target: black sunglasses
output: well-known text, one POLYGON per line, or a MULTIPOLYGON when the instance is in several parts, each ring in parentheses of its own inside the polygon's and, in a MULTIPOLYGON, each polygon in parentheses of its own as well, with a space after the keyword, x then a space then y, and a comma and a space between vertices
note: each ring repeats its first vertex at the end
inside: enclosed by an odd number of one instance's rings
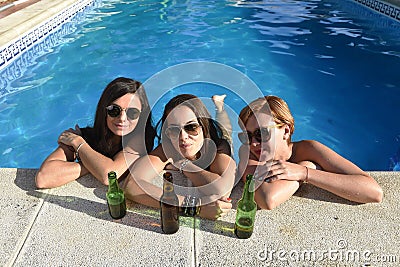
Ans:
POLYGON ((170 139, 174 139, 178 138, 182 129, 188 134, 193 136, 197 136, 200 132, 201 126, 199 123, 189 123, 185 125, 181 127, 182 126, 172 126, 168 127, 165 131, 166 136, 170 138, 170 139))
POLYGON ((269 141, 271 137, 271 128, 279 127, 285 124, 278 124, 272 126, 266 127, 262 127, 258 129, 257 129, 253 132, 245 131, 247 132, 240 132, 238 135, 239 140, 244 144, 246 145, 250 144, 253 137, 254 137, 256 141, 260 143, 269 141))
POLYGON ((119 116, 123 110, 124 111, 125 111, 127 116, 130 120, 134 120, 138 118, 141 112, 139 109, 135 108, 130 108, 122 109, 119 105, 113 104, 110 105, 106 107, 107 113, 109 116, 114 118, 119 116))

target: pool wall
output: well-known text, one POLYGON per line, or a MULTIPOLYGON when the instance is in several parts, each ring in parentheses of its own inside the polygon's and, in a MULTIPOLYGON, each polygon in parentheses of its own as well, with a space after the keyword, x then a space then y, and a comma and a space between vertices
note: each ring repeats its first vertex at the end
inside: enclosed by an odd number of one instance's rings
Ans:
POLYGON ((20 11, 10 15, 0 20, 0 71, 17 58, 28 49, 41 42, 52 33, 57 31, 64 23, 70 20, 78 13, 82 11, 88 6, 92 4, 95 0, 85 0, 51 1, 45 0, 32 5, 20 11))
POLYGON ((356 2, 360 4, 369 8, 370 9, 380 13, 387 16, 400 22, 400 1, 398 0, 385 1, 373 0, 353 0, 356 2))

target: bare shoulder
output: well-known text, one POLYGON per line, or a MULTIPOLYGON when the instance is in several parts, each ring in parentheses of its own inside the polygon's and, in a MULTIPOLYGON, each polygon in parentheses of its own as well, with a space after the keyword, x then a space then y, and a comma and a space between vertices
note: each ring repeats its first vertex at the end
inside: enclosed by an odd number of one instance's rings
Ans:
POLYGON ((322 170, 339 173, 351 173, 353 174, 362 172, 362 170, 357 166, 349 160, 340 155, 336 152, 327 146, 317 141, 311 140, 298 141, 300 142, 293 143, 293 162, 309 161, 314 163, 320 166, 322 170))
POLYGON ((334 152, 330 148, 317 141, 313 140, 302 140, 297 142, 292 142, 293 146, 292 150, 294 155, 298 156, 303 155, 311 155, 317 153, 317 154, 325 152, 334 152))
POLYGON ((293 142, 293 148, 300 149, 304 149, 316 147, 320 146, 324 146, 323 144, 315 140, 300 140, 302 141, 293 142))
POLYGON ((335 158, 339 156, 339 155, 328 147, 317 141, 313 140, 301 140, 303 141, 293 142, 292 152, 292 156, 290 161, 295 162, 302 162, 307 161, 312 162, 319 165, 323 164, 323 161, 335 158))

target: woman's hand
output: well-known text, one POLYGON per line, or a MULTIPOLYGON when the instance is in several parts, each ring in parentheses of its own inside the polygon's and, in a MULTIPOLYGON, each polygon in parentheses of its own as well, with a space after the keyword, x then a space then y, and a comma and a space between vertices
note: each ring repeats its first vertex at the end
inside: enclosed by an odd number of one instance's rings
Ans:
POLYGON ((215 220, 225 215, 231 210, 232 206, 231 199, 226 197, 222 197, 221 199, 217 200, 214 202, 204 205, 201 206, 200 213, 200 217, 212 220, 215 220))
POLYGON ((307 167, 294 163, 289 162, 281 160, 274 160, 272 161, 268 161, 263 164, 258 166, 255 172, 255 176, 257 180, 263 180, 266 182, 270 182, 278 180, 302 181, 304 181, 307 179, 307 174, 308 172, 307 167))
POLYGON ((75 149, 80 144, 85 141, 84 140, 81 135, 81 131, 78 125, 77 126, 76 124, 75 129, 70 128, 61 133, 58 139, 58 143, 61 144, 63 144, 67 146, 73 147, 75 149))

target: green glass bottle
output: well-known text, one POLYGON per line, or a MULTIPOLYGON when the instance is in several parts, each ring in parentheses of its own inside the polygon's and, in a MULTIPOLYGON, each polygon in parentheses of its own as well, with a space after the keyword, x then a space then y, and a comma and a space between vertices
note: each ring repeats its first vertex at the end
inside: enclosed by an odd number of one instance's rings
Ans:
POLYGON ((163 176, 164 178, 163 189, 163 193, 160 199, 160 205, 161 225, 162 231, 166 234, 172 234, 178 231, 179 227, 179 201, 177 196, 174 190, 173 183, 173 178, 171 172, 165 172, 163 176))
POLYGON ((119 187, 116 172, 112 171, 108 173, 108 179, 109 183, 108 190, 106 194, 107 201, 109 210, 111 217, 115 219, 119 219, 123 218, 126 214, 126 203, 124 193, 119 187))
POLYGON ((237 207, 237 211, 234 231, 236 236, 241 239, 245 239, 250 237, 253 232, 256 212, 257 208, 257 204, 254 200, 254 182, 253 175, 250 174, 246 176, 246 180, 242 197, 238 202, 237 207))

